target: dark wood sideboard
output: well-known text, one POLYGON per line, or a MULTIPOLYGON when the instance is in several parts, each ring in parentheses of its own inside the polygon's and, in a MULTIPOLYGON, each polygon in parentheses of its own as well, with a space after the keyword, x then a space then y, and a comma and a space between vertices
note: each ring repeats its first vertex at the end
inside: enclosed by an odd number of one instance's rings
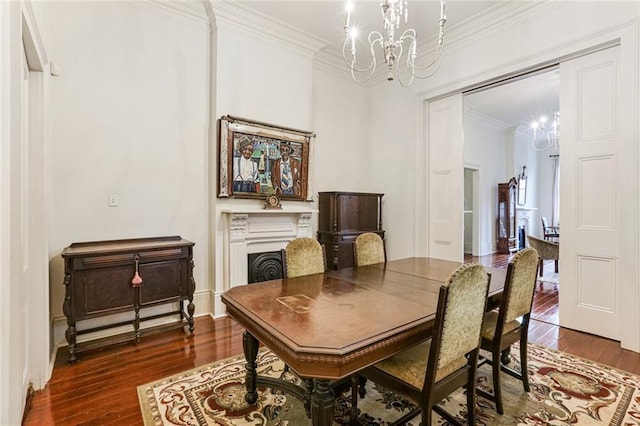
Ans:
POLYGON ((357 236, 365 232, 374 232, 378 234, 384 239, 384 232, 382 228, 382 212, 381 207, 383 194, 377 193, 343 192, 319 192, 319 212, 318 237, 319 242, 325 245, 327 256, 328 269, 340 269, 354 266, 353 243, 357 236))
POLYGON ((193 243, 178 236, 163 237, 74 243, 64 249, 62 253, 65 270, 64 280, 65 292, 63 307, 68 327, 65 334, 68 343, 69 363, 76 361, 76 339, 77 335, 125 325, 133 325, 133 333, 127 340, 140 340, 140 322, 171 315, 179 315, 181 325, 185 320, 192 332, 194 328, 193 316, 195 308, 193 301, 195 286, 193 275, 193 243), (76 327, 79 321, 123 312, 134 312, 132 319, 80 330, 76 327), (180 303, 178 309, 141 318, 140 312, 141 308, 176 302, 180 303))

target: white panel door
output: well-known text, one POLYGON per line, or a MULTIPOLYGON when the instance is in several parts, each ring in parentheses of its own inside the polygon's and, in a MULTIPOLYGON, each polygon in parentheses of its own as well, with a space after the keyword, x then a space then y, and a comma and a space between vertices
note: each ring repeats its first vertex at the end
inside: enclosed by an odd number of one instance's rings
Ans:
POLYGON ((630 125, 630 114, 624 108, 632 103, 621 84, 619 63, 620 47, 616 46, 562 63, 560 67, 560 82, 561 132, 560 153, 561 199, 560 208, 561 232, 560 255, 560 325, 617 340, 621 340, 621 287, 635 279, 633 251, 625 249, 626 230, 636 229, 632 222, 637 216, 629 197, 638 197, 633 188, 636 174, 634 170, 635 146, 626 132, 630 125))
POLYGON ((455 261, 463 261, 463 204, 464 182, 463 143, 463 101, 462 94, 457 94, 449 97, 428 103, 428 118, 427 123, 428 147, 427 151, 428 167, 428 216, 429 220, 428 235, 428 256, 436 258, 455 261))

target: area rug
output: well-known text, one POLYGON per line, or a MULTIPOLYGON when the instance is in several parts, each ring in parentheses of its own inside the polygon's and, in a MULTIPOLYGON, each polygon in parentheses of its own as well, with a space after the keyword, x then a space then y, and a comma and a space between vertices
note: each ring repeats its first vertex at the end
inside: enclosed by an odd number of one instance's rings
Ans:
MULTIPOLYGON (((593 362, 536 345, 529 344, 529 372, 531 393, 524 393, 521 382, 502 373, 505 414, 501 416, 496 413, 494 403, 478 397, 478 425, 640 425, 640 377, 593 362)), ((249 406, 244 400, 244 386, 245 364, 244 357, 240 355, 137 387, 144 425, 263 425, 294 426, 310 424, 301 402, 292 396, 266 388, 260 388, 257 406, 249 406)), ((360 424, 383 426, 400 417, 413 407, 408 401, 368 381, 366 397, 358 403, 360 424)), ((276 377, 281 375, 285 364, 271 352, 263 347, 258 354, 259 374, 276 377)), ((446 410, 464 420, 466 412, 466 400, 463 391, 459 390, 441 404, 446 410)), ((349 424, 350 398, 348 392, 337 397, 334 425, 349 424)), ((476 383, 481 388, 491 390, 491 366, 485 365, 480 368, 476 383)), ((517 346, 512 348, 514 368, 518 369, 517 346)), ((434 413, 434 424, 448 424, 434 413)), ((408 425, 418 426, 419 417, 408 425)), ((299 380, 291 374, 290 380, 299 380)))

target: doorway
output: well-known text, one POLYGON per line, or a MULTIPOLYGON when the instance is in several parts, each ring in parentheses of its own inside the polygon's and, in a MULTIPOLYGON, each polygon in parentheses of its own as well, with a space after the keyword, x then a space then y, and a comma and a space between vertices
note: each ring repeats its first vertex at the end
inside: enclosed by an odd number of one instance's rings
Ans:
MULTIPOLYGON (((477 260, 488 266, 506 268, 510 255, 497 254, 496 240, 497 230, 497 185, 508 181, 513 177, 519 180, 526 173, 526 194, 518 199, 516 207, 516 226, 518 241, 516 247, 526 246, 522 238, 530 235, 542 238, 541 217, 554 218, 553 166, 560 149, 557 145, 541 143, 541 132, 549 133, 551 119, 559 110, 560 84, 559 67, 550 68, 465 94, 464 98, 464 182, 465 202, 473 189, 472 172, 466 165, 472 163, 485 170, 485 185, 478 189, 477 202, 471 209, 465 204, 464 217, 465 222, 464 235, 465 258, 477 260), (536 132, 537 139, 533 138, 532 122, 546 116, 550 118, 544 128, 536 132), (477 228, 485 227, 485 233, 476 233, 471 219, 476 215, 471 212, 489 212, 481 217, 477 228), (469 250, 473 241, 479 250, 469 250)), ((532 318, 553 324, 559 324, 559 274, 555 270, 553 262, 547 262, 536 287, 536 296, 532 318)))

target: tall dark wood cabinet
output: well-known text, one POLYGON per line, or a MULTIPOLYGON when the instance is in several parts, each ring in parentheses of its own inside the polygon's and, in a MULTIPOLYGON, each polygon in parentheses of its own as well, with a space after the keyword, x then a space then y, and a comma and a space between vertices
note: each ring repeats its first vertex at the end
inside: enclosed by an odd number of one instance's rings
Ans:
POLYGON ((509 182, 498 184, 498 210, 497 233, 497 251, 500 253, 511 253, 517 251, 516 216, 516 202, 517 180, 512 177, 509 182))
POLYGON ((131 340, 140 338, 140 322, 170 315, 177 315, 181 320, 180 325, 188 324, 191 332, 194 328, 193 316, 195 307, 193 303, 195 284, 193 277, 193 243, 178 236, 75 243, 63 249, 65 294, 63 309, 67 322, 66 339, 69 345, 69 363, 76 360, 76 339, 77 335, 125 325, 133 325, 133 334, 124 339, 131 340), (130 319, 79 330, 76 322, 123 312, 132 312, 130 319), (169 312, 141 317, 140 310, 147 307, 180 301, 179 309, 169 312))
POLYGON ((354 266, 353 247, 353 242, 357 236, 364 232, 374 232, 378 234, 384 239, 384 232, 382 228, 382 222, 381 207, 383 194, 375 193, 343 192, 319 192, 319 212, 318 241, 326 247, 328 268, 335 269, 350 267, 354 266))

